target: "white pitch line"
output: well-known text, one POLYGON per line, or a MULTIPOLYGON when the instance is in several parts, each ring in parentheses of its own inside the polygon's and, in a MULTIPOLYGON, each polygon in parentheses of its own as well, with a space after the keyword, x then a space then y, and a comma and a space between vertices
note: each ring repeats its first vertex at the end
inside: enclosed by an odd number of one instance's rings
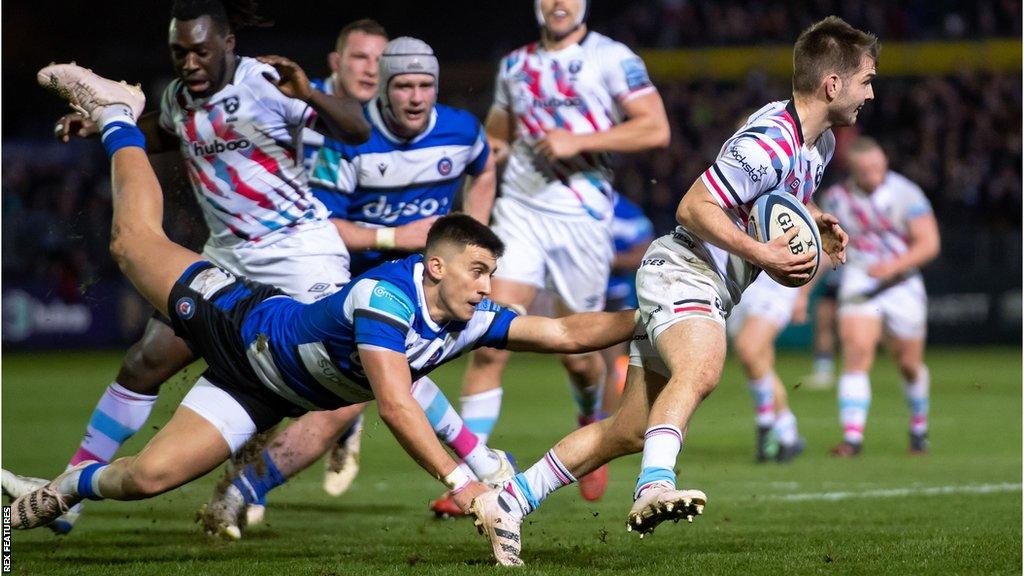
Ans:
POLYGON ((1018 492, 1022 490, 1022 483, 1001 483, 997 484, 963 485, 914 488, 880 489, 855 492, 840 492, 802 493, 764 496, 765 500, 798 501, 834 501, 861 498, 895 498, 913 496, 928 496, 954 494, 980 494, 1010 492, 1018 492))

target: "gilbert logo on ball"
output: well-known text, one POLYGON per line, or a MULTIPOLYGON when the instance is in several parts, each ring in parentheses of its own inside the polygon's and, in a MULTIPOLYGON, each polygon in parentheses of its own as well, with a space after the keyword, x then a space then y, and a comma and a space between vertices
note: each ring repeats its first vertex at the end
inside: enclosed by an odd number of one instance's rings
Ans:
POLYGON ((814 253, 813 267, 808 278, 794 279, 772 273, 768 273, 771 278, 782 285, 793 287, 801 286, 807 283, 817 270, 821 260, 820 246, 821 240, 817 226, 808 210, 793 195, 783 192, 773 192, 758 198, 755 202, 748 221, 748 234, 757 241, 764 243, 771 242, 774 238, 784 235, 794 227, 798 227, 798 232, 788 245, 793 254, 814 253))

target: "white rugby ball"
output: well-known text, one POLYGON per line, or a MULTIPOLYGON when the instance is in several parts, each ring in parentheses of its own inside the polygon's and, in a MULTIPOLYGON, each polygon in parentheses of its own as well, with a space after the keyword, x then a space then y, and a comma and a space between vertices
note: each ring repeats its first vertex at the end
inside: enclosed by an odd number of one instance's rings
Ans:
POLYGON ((808 210, 793 195, 783 192, 773 192, 761 196, 755 201, 748 220, 748 234, 757 241, 764 243, 770 242, 776 237, 785 235, 793 226, 799 226, 799 231, 789 244, 790 250, 795 254, 815 253, 814 266, 807 279, 795 279, 767 272, 771 278, 780 284, 791 287, 801 286, 807 283, 817 270, 821 260, 821 239, 817 226, 808 210))

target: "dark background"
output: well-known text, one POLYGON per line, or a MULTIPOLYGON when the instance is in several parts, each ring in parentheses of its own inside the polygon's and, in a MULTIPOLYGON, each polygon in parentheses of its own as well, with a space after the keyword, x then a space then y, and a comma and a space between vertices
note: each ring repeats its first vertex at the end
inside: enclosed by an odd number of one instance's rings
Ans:
MULTIPOLYGON (((1021 292, 1021 74, 1019 70, 961 69, 938 75, 886 73, 886 45, 895 42, 1021 40, 1021 2, 1013 0, 949 1, 816 0, 759 2, 690 0, 594 1, 588 25, 637 50, 771 45, 790 46, 804 27, 832 13, 878 35, 883 44, 875 101, 866 106, 854 131, 876 137, 890 155, 891 167, 919 183, 935 207, 943 237, 943 255, 924 270, 931 297, 928 315, 933 342, 1020 342, 1021 292)), ((166 41, 171 2, 4 2, 2 9, 2 195, 3 343, 5 347, 119 346, 132 341, 148 311, 111 261, 107 250, 110 208, 107 161, 96 141, 57 145, 52 137, 53 121, 66 111, 65 104, 36 85, 34 72, 51 61, 76 61, 104 75, 141 83, 153 108, 172 73, 166 41)), ((260 11, 277 22, 273 28, 239 30, 237 52, 243 55, 278 53, 298 61, 312 78, 328 74, 326 58, 342 25, 364 16, 379 20, 393 36, 418 36, 432 45, 441 60, 440 102, 467 108, 483 119, 491 102, 496 65, 501 55, 538 37, 531 1, 367 2, 317 2, 264 1, 260 11)), ((616 160, 616 189, 641 204, 660 234, 672 228, 675 205, 688 186, 712 160, 739 120, 768 101, 789 98, 789 78, 768 76, 755 68, 742 78, 700 77, 653 78, 665 101, 673 133, 670 148, 616 160)), ((198 248, 206 232, 175 152, 153 159, 168 199, 166 226, 173 239, 198 248)), ((824 187, 846 176, 838 155, 826 172, 824 187)))

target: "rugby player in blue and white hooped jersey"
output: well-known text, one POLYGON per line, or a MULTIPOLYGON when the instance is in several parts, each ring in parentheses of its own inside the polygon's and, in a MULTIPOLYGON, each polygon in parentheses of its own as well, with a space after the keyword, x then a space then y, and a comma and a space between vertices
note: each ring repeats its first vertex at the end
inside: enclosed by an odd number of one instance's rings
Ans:
POLYGON ((377 399, 382 418, 409 454, 431 475, 445 481, 462 507, 479 515, 494 514, 498 502, 473 502, 487 487, 463 474, 432 433, 431 426, 410 390, 414 379, 475 346, 495 346, 542 352, 573 353, 602 348, 629 337, 635 326, 635 311, 581 314, 556 319, 521 316, 488 300, 492 275, 504 245, 487 227, 465 215, 451 215, 434 224, 424 254, 380 266, 331 296, 306 304, 284 294, 281 290, 232 274, 169 240, 162 229, 162 192, 143 149, 145 137, 135 126, 131 114, 106 114, 112 107, 138 113, 145 103, 140 93, 71 64, 44 68, 39 76, 98 123, 111 162, 113 211, 111 250, 115 260, 144 297, 170 318, 177 333, 186 338, 210 365, 169 421, 139 455, 121 458, 109 464, 86 460, 35 491, 15 500, 12 528, 27 529, 46 525, 82 499, 136 500, 163 493, 214 470, 257 431, 266 430, 287 416, 377 399))
MULTIPOLYGON (((494 100, 485 122, 488 138, 499 162, 506 161, 492 224, 509 249, 496 275, 494 298, 501 303, 528 308, 539 290, 549 289, 554 297, 556 314, 603 309, 612 253, 611 228, 613 195, 607 153, 633 153, 668 146, 670 131, 662 100, 649 78, 643 61, 626 46, 586 28, 587 0, 536 0, 534 5, 541 38, 504 56, 498 67, 494 100)), ((487 349, 474 353, 464 378, 462 415, 482 438, 489 437, 500 412, 502 375, 509 353, 487 349)), ((599 417, 605 370, 600 354, 562 357, 578 407, 577 421, 583 425, 599 417)), ((604 490, 597 486, 590 494, 600 494, 604 490)))
MULTIPOLYGON (((808 201, 834 145, 830 127, 854 124, 859 110, 871 98, 878 51, 876 36, 855 29, 837 17, 828 17, 802 32, 794 48, 793 100, 771 104, 754 114, 725 145, 713 165, 691 186, 677 206, 677 231, 653 241, 636 276, 642 322, 632 343, 626 386, 619 408, 610 418, 579 429, 557 443, 540 461, 504 486, 477 499, 481 507, 499 499, 501 514, 481 518, 499 563, 520 564, 504 547, 519 543, 522 517, 536 509, 550 493, 618 456, 643 451, 643 459, 626 527, 645 535, 667 519, 690 519, 701 514, 708 498, 701 490, 677 490, 675 469, 684 434, 694 410, 718 384, 726 351, 725 317, 753 278, 755 266, 784 277, 808 279, 816 254, 794 255, 787 246, 794 233, 760 244, 746 233, 746 216, 758 197, 778 190, 808 201)), ((845 259, 846 236, 836 218, 808 204, 821 233, 823 247, 836 266, 845 259)))
MULTIPOLYGON (((294 137, 306 126, 343 138, 364 141, 369 130, 356 101, 328 97, 310 87, 300 68, 280 57, 259 60, 236 55, 234 30, 268 24, 245 1, 224 5, 218 0, 177 0, 172 7, 168 41, 176 76, 166 90, 158 113, 149 113, 138 119, 151 154, 179 149, 210 234, 203 253, 224 268, 279 287, 300 300, 312 301, 334 292, 349 280, 347 249, 327 217, 327 210, 310 192, 294 137)), ((95 408, 85 436, 69 465, 85 460, 110 460, 122 443, 141 428, 150 414, 161 383, 196 359, 192 351, 162 320, 150 320, 142 339, 130 348, 113 383, 109 385, 95 408)), ((96 125, 80 114, 71 114, 57 122, 58 138, 96 134, 96 125)), ((70 530, 77 515, 78 509, 52 526, 59 532, 70 530)))
MULTIPOLYGON (((327 205, 332 207, 332 219, 351 248, 354 276, 389 259, 405 256, 422 245, 405 245, 406 250, 362 251, 384 231, 389 231, 393 240, 398 227, 422 222, 424 233, 437 216, 449 213, 466 176, 472 176, 462 207, 480 222, 486 224, 494 195, 494 167, 480 123, 467 112, 435 104, 440 66, 430 46, 420 40, 404 37, 389 41, 380 59, 378 97, 366 104, 366 114, 374 130, 368 142, 355 146, 327 140, 319 151, 311 175, 327 205)), ((263 454, 263 465, 243 469, 238 493, 231 489, 218 493, 207 507, 210 530, 236 539, 245 527, 239 523, 242 504, 262 504, 267 492, 315 462, 328 448, 348 455, 358 443, 359 425, 353 422, 353 410, 310 413, 288 427, 263 454), (351 428, 338 450, 333 441, 351 428)), ((460 435, 465 426, 439 388, 427 376, 416 380, 414 391, 434 427, 460 458, 466 459, 466 471, 486 479, 500 473, 507 477, 513 468, 503 453, 490 450, 472 434, 460 435)), ((326 474, 325 489, 332 494, 344 493, 354 478, 357 466, 353 460, 326 474)))
POLYGON ((904 388, 910 413, 909 448, 911 455, 928 452, 927 423, 930 395, 930 374, 924 361, 927 321, 927 296, 919 268, 934 259, 940 252, 940 238, 937 224, 930 204, 920 187, 905 177, 889 169, 885 153, 874 139, 863 137, 851 142, 846 159, 850 178, 826 190, 822 205, 841 219, 850 236, 848 264, 843 269, 838 292, 839 333, 843 354, 843 369, 838 384, 840 418, 843 428, 843 441, 830 452, 839 457, 855 456, 861 452, 871 393, 869 376, 878 344, 884 332, 904 380, 904 388))

